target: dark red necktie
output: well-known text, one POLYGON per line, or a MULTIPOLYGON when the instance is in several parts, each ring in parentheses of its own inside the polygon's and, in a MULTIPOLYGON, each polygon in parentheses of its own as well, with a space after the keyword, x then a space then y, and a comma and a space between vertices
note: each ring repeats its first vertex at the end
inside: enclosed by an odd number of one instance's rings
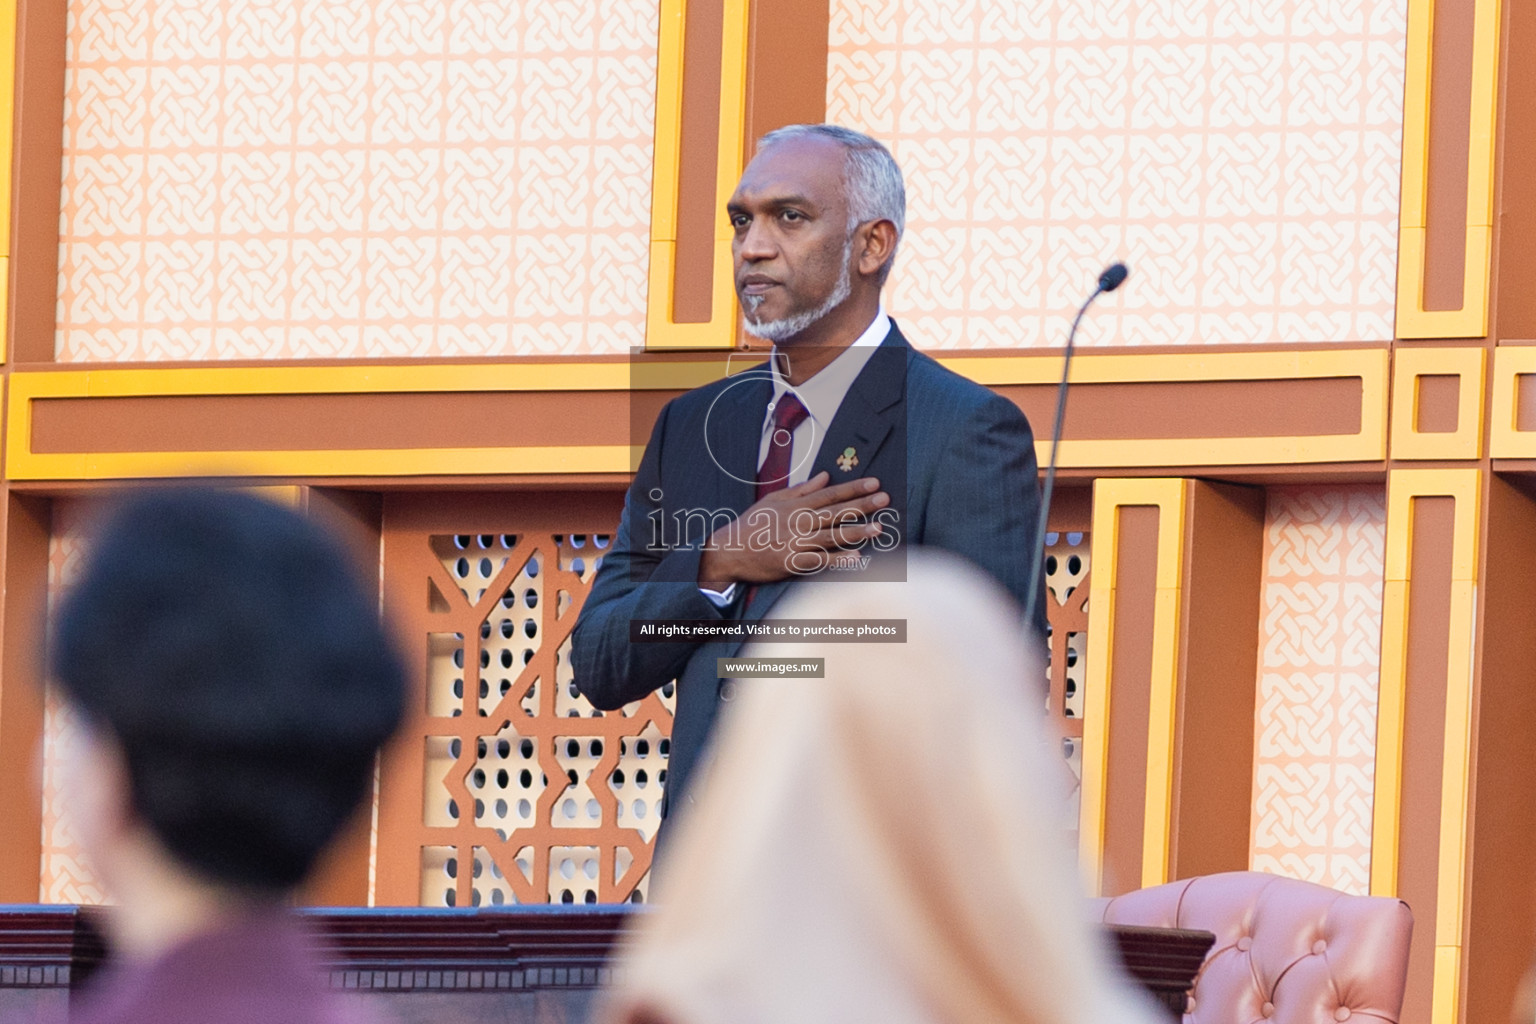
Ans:
MULTIPOLYGON (((757 474, 756 497, 759 501, 767 495, 788 486, 791 467, 794 429, 808 416, 808 412, 796 396, 786 391, 779 399, 773 410, 773 424, 767 454, 757 474)), ((747 587, 746 604, 751 606, 759 587, 755 584, 747 587)))
POLYGON ((802 403, 793 393, 786 391, 779 398, 773 412, 773 424, 767 454, 758 472, 756 487, 756 497, 759 501, 765 496, 789 485, 794 430, 807 418, 808 412, 802 403))

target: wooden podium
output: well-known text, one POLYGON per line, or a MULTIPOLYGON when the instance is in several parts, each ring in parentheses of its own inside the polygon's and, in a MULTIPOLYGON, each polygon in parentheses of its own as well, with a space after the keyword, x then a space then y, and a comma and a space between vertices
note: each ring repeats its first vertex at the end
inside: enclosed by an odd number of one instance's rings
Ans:
MULTIPOLYGON (((449 1024, 465 1024, 522 1019, 580 1024, 588 1019, 593 996, 613 976, 607 961, 626 924, 644 909, 622 905, 577 906, 547 905, 465 910, 396 908, 306 910, 332 952, 325 964, 333 987, 378 1010, 415 1020, 412 1005, 431 1004, 433 1019, 449 1024)), ((70 991, 83 983, 107 956, 99 924, 110 908, 0 905, 0 1019, 64 1024, 70 991)), ((1182 1012, 1185 996, 1214 938, 1209 932, 1108 925, 1128 969, 1175 1017, 1182 1012)))

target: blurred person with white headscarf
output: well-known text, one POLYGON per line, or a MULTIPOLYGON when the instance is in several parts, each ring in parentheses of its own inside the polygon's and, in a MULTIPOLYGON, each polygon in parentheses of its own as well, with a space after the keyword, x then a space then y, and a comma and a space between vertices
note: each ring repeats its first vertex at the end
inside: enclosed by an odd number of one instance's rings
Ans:
POLYGON ((1090 931, 1066 840, 1060 759, 1050 754, 1037 684, 1046 669, 1014 602, 989 578, 952 556, 912 550, 905 583, 817 583, 798 590, 774 616, 789 619, 907 619, 906 643, 755 645, 743 657, 825 658, 825 678, 747 680, 719 739, 718 756, 659 870, 658 905, 629 938, 601 1018, 610 1024, 806 1024, 819 1022, 1075 1024, 1161 1022, 1162 1014, 1115 965, 1104 939, 1090 931))

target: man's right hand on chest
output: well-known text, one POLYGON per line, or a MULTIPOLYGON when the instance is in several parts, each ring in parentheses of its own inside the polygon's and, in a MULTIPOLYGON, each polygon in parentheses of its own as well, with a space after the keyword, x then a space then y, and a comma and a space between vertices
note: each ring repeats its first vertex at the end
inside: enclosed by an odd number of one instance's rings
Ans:
POLYGON ((756 502, 730 523, 715 530, 704 546, 699 565, 699 587, 722 593, 735 583, 762 584, 806 574, 824 562, 824 552, 855 548, 881 533, 881 524, 869 518, 891 501, 875 478, 863 478, 829 486, 829 473, 822 471, 801 484, 774 491, 756 502))

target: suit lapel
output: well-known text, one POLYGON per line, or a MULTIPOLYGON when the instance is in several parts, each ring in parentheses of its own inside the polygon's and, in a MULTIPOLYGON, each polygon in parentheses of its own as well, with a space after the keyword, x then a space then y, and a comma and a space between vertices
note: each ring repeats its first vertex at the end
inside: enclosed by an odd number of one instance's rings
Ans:
POLYGON ((903 401, 908 351, 907 343, 893 323, 888 335, 872 354, 850 387, 827 430, 810 473, 826 471, 832 484, 864 477, 881 447, 890 435, 898 417, 904 415, 903 401))
POLYGON ((705 426, 707 453, 713 464, 709 466, 716 478, 716 506, 742 512, 755 501, 758 452, 761 440, 761 426, 772 390, 771 380, 764 374, 754 373, 722 390, 710 411, 705 426))

